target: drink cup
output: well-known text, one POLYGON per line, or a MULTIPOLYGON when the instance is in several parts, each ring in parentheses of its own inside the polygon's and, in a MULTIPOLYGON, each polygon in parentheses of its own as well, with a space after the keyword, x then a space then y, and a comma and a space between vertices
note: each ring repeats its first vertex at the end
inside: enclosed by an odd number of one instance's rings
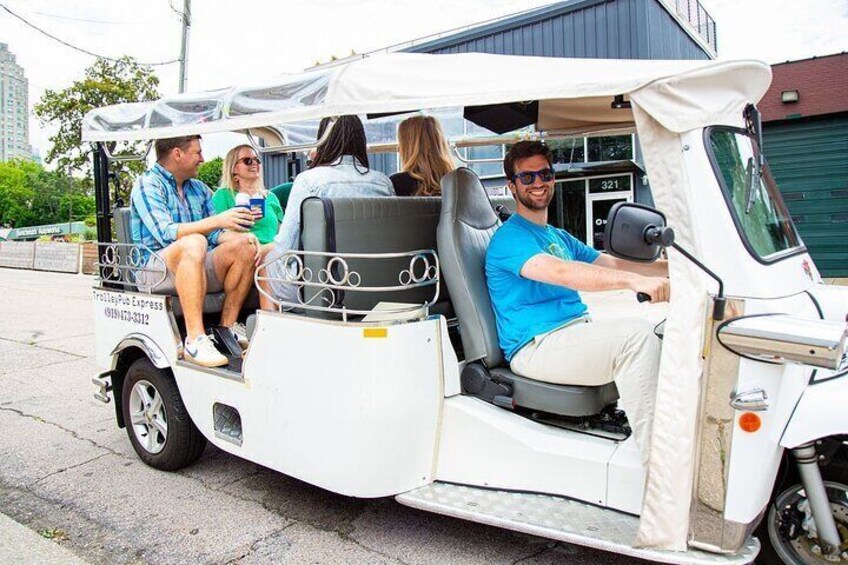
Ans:
POLYGON ((256 218, 258 220, 263 218, 265 213, 265 197, 255 197, 249 199, 249 208, 256 218))

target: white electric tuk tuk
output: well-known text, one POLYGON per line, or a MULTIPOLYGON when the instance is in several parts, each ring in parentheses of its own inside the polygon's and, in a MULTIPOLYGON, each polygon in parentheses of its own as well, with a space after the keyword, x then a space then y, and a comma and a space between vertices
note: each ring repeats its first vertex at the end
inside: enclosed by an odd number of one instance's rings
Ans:
MULTIPOLYGON (((762 154, 762 134, 756 104, 770 84, 770 68, 761 62, 579 60, 470 54, 448 55, 392 54, 268 82, 94 110, 84 118, 83 139, 94 144, 101 277, 94 290, 99 398, 115 402, 116 416, 142 461, 168 471, 196 462, 207 441, 230 453, 340 494, 356 497, 396 496, 397 502, 437 513, 666 563, 752 562, 763 544, 762 560, 789 563, 848 562, 846 317, 848 289, 824 285, 792 223, 762 154), (455 112, 488 132, 486 138, 457 136, 454 147, 634 131, 641 145, 655 208, 629 202, 615 205, 606 223, 605 248, 616 256, 646 261, 668 254, 672 294, 661 333, 663 345, 650 461, 643 466, 623 415, 615 410, 616 384, 589 387, 538 383, 511 373, 500 350, 482 268, 486 245, 502 219, 475 173, 463 167, 444 177, 442 198, 311 198, 303 203, 300 247, 283 255, 285 282, 299 288, 296 298, 269 312, 245 306, 253 330, 247 356, 230 351, 230 366, 208 370, 182 360, 183 327, 178 297, 142 292, 135 277, 141 267, 166 269, 157 255, 130 241, 127 209, 109 199, 109 166, 116 143, 227 131, 246 132, 261 153, 292 153, 321 142, 302 136, 317 119, 349 114, 367 116, 372 151, 392 150, 393 121, 416 112, 455 112)), ((220 307, 220 296, 209 295, 203 309, 211 315, 220 307)))

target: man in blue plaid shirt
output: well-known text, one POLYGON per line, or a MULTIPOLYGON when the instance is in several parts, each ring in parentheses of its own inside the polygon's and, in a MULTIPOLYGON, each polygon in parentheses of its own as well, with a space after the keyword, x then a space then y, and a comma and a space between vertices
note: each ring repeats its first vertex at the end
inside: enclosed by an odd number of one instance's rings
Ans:
POLYGON ((210 367, 226 365, 229 361, 215 347, 203 327, 202 308, 206 293, 224 291, 225 295, 220 324, 230 329, 243 348, 248 344, 243 325, 237 323, 238 314, 252 286, 254 265, 258 255, 259 246, 255 236, 248 231, 254 222, 253 214, 245 207, 236 207, 216 216, 211 201, 211 189, 197 179, 199 165, 204 162, 199 135, 156 140, 155 146, 157 162, 138 179, 131 193, 131 220, 133 241, 144 245, 163 259, 169 272, 160 283, 161 271, 157 277, 148 257, 147 271, 140 273, 139 282, 142 289, 148 281, 150 291, 160 294, 176 294, 180 300, 186 324, 184 358, 199 365, 210 367))

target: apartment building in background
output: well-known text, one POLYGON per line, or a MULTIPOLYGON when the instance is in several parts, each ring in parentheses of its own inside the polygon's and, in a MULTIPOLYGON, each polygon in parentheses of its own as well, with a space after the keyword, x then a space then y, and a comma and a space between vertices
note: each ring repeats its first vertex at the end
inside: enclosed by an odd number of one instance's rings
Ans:
POLYGON ((23 68, 17 64, 14 54, 10 52, 6 43, 0 42, 0 162, 16 158, 32 159, 32 149, 29 142, 28 115, 28 81, 25 76, 23 68))

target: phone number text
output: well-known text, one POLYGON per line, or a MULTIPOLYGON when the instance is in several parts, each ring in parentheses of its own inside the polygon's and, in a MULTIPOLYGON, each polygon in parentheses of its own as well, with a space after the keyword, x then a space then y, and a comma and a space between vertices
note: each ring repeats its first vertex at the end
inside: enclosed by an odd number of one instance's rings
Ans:
POLYGON ((104 310, 106 317, 122 321, 145 325, 149 325, 149 314, 106 306, 104 310))

